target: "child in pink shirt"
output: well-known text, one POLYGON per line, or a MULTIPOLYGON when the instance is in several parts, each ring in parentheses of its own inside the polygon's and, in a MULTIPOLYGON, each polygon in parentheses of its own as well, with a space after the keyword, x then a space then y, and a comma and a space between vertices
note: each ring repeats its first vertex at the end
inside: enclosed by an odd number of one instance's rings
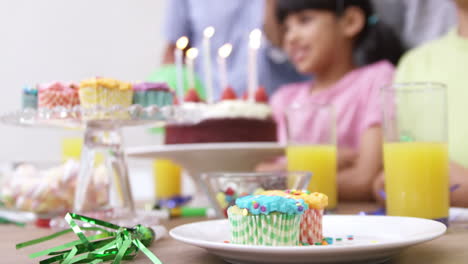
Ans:
MULTIPOLYGON (((278 123, 279 135, 282 142, 286 141, 284 118, 285 113, 292 104, 303 105, 313 103, 333 105, 337 120, 337 137, 339 150, 338 167, 338 189, 340 198, 350 200, 372 200, 372 183, 382 168, 382 143, 380 89, 384 86, 392 83, 394 71, 393 63, 397 62, 403 51, 402 45, 387 26, 379 22, 369 0, 277 0, 277 16, 284 29, 283 47, 298 71, 313 76, 313 81, 290 84, 279 89, 273 96, 271 100, 274 116, 278 123)), ((259 165, 258 170, 279 169, 283 165, 266 163, 259 165)), ((305 128, 303 133, 309 133, 305 128)))

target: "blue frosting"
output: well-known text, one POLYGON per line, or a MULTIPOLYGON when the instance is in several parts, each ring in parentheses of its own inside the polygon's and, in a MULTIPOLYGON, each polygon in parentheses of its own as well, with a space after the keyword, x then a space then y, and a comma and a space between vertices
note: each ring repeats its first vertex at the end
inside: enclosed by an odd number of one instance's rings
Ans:
POLYGON ((25 94, 33 95, 37 95, 38 93, 37 89, 33 87, 29 86, 25 86, 24 85, 23 90, 25 94))
POLYGON ((308 205, 301 199, 296 199, 277 196, 256 195, 254 196, 247 196, 236 199, 236 204, 239 208, 244 209, 248 209, 249 213, 255 215, 264 214, 266 215, 272 212, 278 212, 287 214, 292 215, 305 213, 303 212, 308 209, 308 205))

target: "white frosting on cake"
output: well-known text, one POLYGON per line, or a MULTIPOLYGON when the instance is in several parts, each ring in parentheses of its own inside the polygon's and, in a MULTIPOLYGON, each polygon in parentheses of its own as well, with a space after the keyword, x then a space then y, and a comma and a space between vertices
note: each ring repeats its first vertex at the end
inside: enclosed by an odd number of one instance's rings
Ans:
POLYGON ((266 104, 256 103, 240 100, 229 100, 220 102, 209 107, 205 113, 205 118, 241 118, 262 119, 266 119, 271 117, 271 108, 266 104))
POLYGON ((227 118, 238 118, 259 119, 264 120, 271 117, 272 113, 270 106, 267 104, 262 103, 252 102, 241 100, 226 100, 215 104, 211 105, 203 103, 196 103, 188 102, 183 104, 182 107, 184 112, 190 112, 197 116, 202 120, 208 119, 227 118))

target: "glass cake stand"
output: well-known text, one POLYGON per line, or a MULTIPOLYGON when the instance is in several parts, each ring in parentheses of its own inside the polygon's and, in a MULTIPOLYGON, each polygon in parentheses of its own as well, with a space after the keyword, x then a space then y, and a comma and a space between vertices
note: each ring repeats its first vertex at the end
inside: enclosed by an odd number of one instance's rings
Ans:
POLYGON ((176 106, 168 106, 160 108, 156 106, 144 107, 136 105, 126 108, 118 106, 109 108, 97 107, 91 109, 78 107, 71 108, 59 107, 52 109, 26 109, 1 115, 0 122, 5 124, 12 125, 30 127, 64 128, 68 129, 72 128, 84 130, 84 142, 82 150, 80 171, 77 179, 73 212, 90 215, 101 219, 114 220, 122 219, 124 222, 137 217, 129 179, 128 166, 123 146, 122 128, 134 126, 152 126, 161 127, 168 123, 197 123, 201 117, 195 112, 185 110, 176 106), (92 177, 98 152, 103 154, 109 182, 107 190, 102 190, 103 193, 107 191, 108 203, 98 209, 89 207, 97 200, 95 191, 91 193, 92 177))

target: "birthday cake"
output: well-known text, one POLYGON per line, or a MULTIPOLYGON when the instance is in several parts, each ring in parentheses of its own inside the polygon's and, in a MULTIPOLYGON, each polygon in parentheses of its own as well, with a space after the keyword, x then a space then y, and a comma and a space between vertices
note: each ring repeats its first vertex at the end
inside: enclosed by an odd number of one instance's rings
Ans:
POLYGON ((238 99, 232 89, 228 88, 223 92, 222 101, 212 104, 207 104, 202 102, 195 90, 191 89, 186 96, 185 102, 180 106, 188 111, 201 113, 201 121, 195 124, 174 124, 166 126, 166 131, 165 144, 171 144, 209 143, 220 142, 275 142, 277 139, 277 132, 276 124, 272 117, 272 112, 264 89, 258 89, 255 96, 255 101, 250 101, 242 99, 238 99))

